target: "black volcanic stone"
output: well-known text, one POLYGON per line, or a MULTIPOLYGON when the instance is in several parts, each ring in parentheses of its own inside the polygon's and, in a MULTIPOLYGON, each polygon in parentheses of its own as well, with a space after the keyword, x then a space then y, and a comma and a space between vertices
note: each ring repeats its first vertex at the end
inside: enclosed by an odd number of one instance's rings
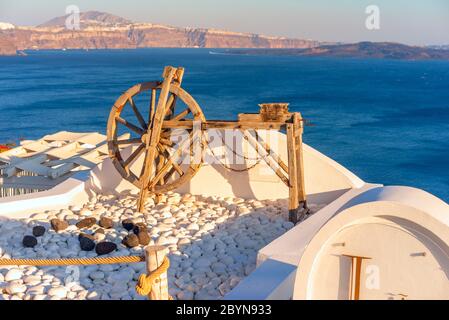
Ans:
POLYGON ((137 235, 141 232, 145 232, 147 231, 147 227, 144 223, 140 222, 138 223, 136 223, 133 228, 133 232, 137 235))
POLYGON ((151 239, 148 233, 149 232, 143 231, 137 235, 139 242, 140 245, 144 245, 145 246, 149 244, 151 239))
POLYGON ((99 223, 100 226, 106 229, 109 229, 113 227, 113 223, 114 224, 112 219, 105 217, 101 217, 99 223))
POLYGON ((22 244, 23 242, 23 246, 28 248, 32 248, 37 245, 37 240, 34 236, 26 235, 23 239, 22 244))
POLYGON ((138 236, 132 233, 131 233, 125 237, 122 242, 122 244, 123 244, 129 248, 131 248, 135 247, 139 245, 139 241, 138 236))
POLYGON ((122 226, 128 231, 132 230, 134 226, 134 224, 132 220, 133 219, 126 219, 122 221, 122 226))
POLYGON ((112 252, 116 250, 117 249, 117 245, 114 243, 105 241, 97 244, 95 249, 97 254, 100 255, 104 255, 112 252))
POLYGON ((53 229, 57 232, 64 230, 68 227, 68 222, 63 220, 61 220, 54 218, 55 219, 51 219, 50 222, 53 229))
POLYGON ((96 224, 96 219, 92 217, 88 218, 86 218, 82 220, 77 223, 76 222, 76 227, 79 229, 85 228, 89 228, 96 224))
POLYGON ((44 235, 45 231, 46 231, 45 227, 41 226, 35 226, 32 231, 32 232, 35 237, 39 237, 43 235, 44 235))
POLYGON ((80 240, 80 246, 81 250, 86 251, 92 251, 95 247, 95 243, 93 240, 86 237, 82 237, 78 240, 80 240))

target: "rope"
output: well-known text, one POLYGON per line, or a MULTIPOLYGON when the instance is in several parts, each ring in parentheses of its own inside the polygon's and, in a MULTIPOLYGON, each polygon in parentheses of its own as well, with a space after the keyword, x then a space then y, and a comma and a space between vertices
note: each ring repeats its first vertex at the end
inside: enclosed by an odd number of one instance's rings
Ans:
POLYGON ((236 169, 229 166, 222 162, 216 155, 208 143, 208 148, 211 152, 214 157, 219 163, 221 166, 228 170, 236 172, 244 172, 249 171, 255 168, 261 161, 261 159, 260 158, 257 162, 250 166, 243 169, 236 169))
POLYGON ((120 256, 118 257, 105 257, 83 258, 76 258, 54 259, 0 259, 0 265, 20 265, 43 266, 55 266, 78 265, 85 265, 108 264, 117 264, 132 263, 145 262, 145 256, 120 256))
MULTIPOLYGON (((169 269, 170 263, 169 258, 165 257, 161 265, 155 270, 148 275, 142 273, 139 277, 138 282, 136 285, 136 292, 140 295, 145 296, 149 296, 152 290, 153 285, 157 279, 169 269)), ((168 298, 171 300, 174 298, 170 297, 168 298)))
MULTIPOLYGON (((212 149, 208 141, 206 140, 207 147, 210 151, 213 156, 218 162, 221 166, 228 170, 236 172, 244 172, 249 171, 253 169, 258 165, 261 163, 262 159, 261 157, 256 159, 256 158, 252 159, 243 155, 240 155, 235 151, 228 146, 221 135, 219 134, 218 134, 221 138, 222 141, 228 150, 229 149, 235 155, 249 161, 250 160, 257 160, 254 164, 250 166, 243 169, 237 169, 233 168, 222 162, 212 149)), ((257 132, 256 130, 256 134, 257 136, 257 132)))
MULTIPOLYGON (((137 263, 146 261, 144 256, 120 256, 118 257, 105 257, 83 258, 46 259, 0 259, 0 266, 21 265, 44 266, 55 266, 78 265, 114 264, 131 263, 137 263)), ((137 293, 143 296, 147 296, 151 293, 153 285, 157 279, 169 269, 170 264, 169 259, 165 257, 161 265, 155 270, 148 275, 143 274, 139 276, 138 282, 136 288, 137 293)), ((173 300, 173 299, 170 295, 168 299, 173 300)))
MULTIPOLYGON (((261 157, 253 158, 243 155, 239 154, 232 148, 228 145, 221 134, 217 131, 217 135, 219 135, 224 146, 229 150, 235 155, 238 157, 242 158, 249 161, 259 161, 263 158, 261 157)), ((257 130, 253 130, 255 131, 256 139, 258 139, 258 134, 257 130)), ((247 140, 245 137, 243 138, 246 140, 247 140)))

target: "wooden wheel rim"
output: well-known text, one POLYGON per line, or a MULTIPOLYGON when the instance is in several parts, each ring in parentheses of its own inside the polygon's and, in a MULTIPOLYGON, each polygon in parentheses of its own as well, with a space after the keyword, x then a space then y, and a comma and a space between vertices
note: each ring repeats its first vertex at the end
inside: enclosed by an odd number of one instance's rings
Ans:
MULTIPOLYGON (((135 85, 129 89, 117 99, 111 110, 108 121, 107 130, 107 138, 109 154, 115 167, 123 178, 139 188, 141 187, 141 183, 140 179, 142 175, 143 169, 138 176, 127 168, 126 160, 124 158, 119 147, 117 130, 118 131, 117 117, 119 117, 125 106, 130 104, 129 100, 143 92, 151 90, 160 90, 162 82, 157 81, 147 82, 135 85)), ((181 176, 178 172, 179 176, 169 181, 164 181, 164 183, 155 185, 152 191, 156 193, 164 193, 175 189, 187 182, 193 177, 200 168, 202 164, 203 157, 205 150, 202 140, 203 138, 200 131, 199 148, 194 149, 201 152, 198 163, 190 163, 181 176)), ((170 93, 183 102, 188 108, 193 116, 194 121, 205 122, 205 117, 198 103, 194 100, 192 96, 180 87, 172 84, 170 87, 170 93)), ((152 177, 150 180, 150 185, 155 177, 157 171, 152 173, 152 177)), ((145 148, 143 141, 137 148, 145 148)), ((142 129, 143 134, 147 130, 142 129)), ((151 126, 151 122, 146 124, 151 126)))

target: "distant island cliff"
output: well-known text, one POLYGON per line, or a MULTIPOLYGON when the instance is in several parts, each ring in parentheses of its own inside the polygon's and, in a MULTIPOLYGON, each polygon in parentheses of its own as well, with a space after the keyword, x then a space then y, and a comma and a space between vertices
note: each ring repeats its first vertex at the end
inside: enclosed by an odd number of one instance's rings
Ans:
POLYGON ((273 55, 296 56, 334 57, 365 58, 391 59, 406 60, 449 60, 449 50, 445 48, 441 48, 410 46, 398 43, 382 42, 359 42, 361 43, 347 44, 326 45, 303 49, 273 49, 269 50, 259 49, 239 49, 224 51, 224 53, 233 54, 260 55, 273 55))
POLYGON ((381 42, 363 42, 351 44, 327 43, 311 40, 268 36, 211 29, 174 27, 165 25, 146 23, 137 23, 111 14, 95 11, 89 11, 80 14, 80 30, 68 30, 65 25, 67 16, 57 17, 35 27, 23 27, 0 22, 0 55, 13 55, 24 50, 69 49, 124 49, 157 47, 178 48, 195 48, 234 49, 225 52, 235 54, 261 54, 307 56, 340 57, 373 58, 385 58, 407 60, 425 60, 434 59, 449 60, 449 47, 445 46, 424 47, 420 46, 409 46, 397 43, 381 42))
POLYGON ((130 48, 165 47, 190 48, 309 48, 318 46, 320 42, 309 40, 293 39, 225 31, 212 29, 184 28, 147 23, 136 23, 110 14, 93 11, 80 13, 80 30, 70 30, 65 27, 66 17, 58 17, 35 27, 21 27, 3 23, 3 28, 0 24, 0 52, 10 52, 12 46, 17 50, 64 49, 107 49, 130 48))

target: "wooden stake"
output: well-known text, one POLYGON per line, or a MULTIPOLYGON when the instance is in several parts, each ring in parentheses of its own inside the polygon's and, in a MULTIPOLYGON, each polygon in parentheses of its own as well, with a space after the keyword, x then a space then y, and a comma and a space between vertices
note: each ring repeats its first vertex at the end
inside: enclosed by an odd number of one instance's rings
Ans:
POLYGON ((293 117, 294 126, 295 148, 297 168, 298 198, 299 206, 302 210, 301 215, 298 219, 302 219, 306 215, 308 211, 306 199, 305 183, 304 170, 303 147, 302 135, 303 133, 303 124, 301 120, 302 118, 300 113, 295 113, 293 117))
MULTIPOLYGON (((163 262, 167 254, 167 248, 163 246, 149 246, 145 248, 146 265, 147 273, 149 274, 159 268, 163 262)), ((153 285, 149 298, 151 300, 169 300, 168 285, 167 274, 166 272, 157 279, 153 285)))
POLYGON ((298 219, 297 215, 298 211, 298 175, 296 154, 295 141, 295 135, 294 124, 290 123, 286 125, 287 133, 287 146, 288 156, 289 190, 289 221, 295 224, 297 223, 298 219))

